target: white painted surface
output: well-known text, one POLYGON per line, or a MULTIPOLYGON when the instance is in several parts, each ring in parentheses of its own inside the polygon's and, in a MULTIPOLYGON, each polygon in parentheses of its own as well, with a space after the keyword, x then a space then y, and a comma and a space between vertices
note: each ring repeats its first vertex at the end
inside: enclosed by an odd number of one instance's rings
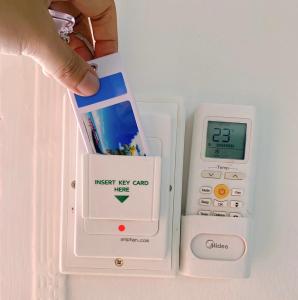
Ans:
POLYGON ((59 210, 61 141, 62 89, 41 75, 28 60, 14 57, 0 57, 1 166, 0 254, 1 278, 0 298, 9 300, 32 299, 30 295, 35 276, 31 276, 34 265, 46 267, 37 269, 37 283, 47 285, 50 290, 38 299, 64 299, 58 295, 51 295, 50 288, 54 285, 61 286, 60 292, 67 288, 67 300, 132 299, 230 299, 245 299, 296 300, 298 296, 298 260, 297 183, 298 179, 297 170, 298 95, 297 91, 298 49, 297 35, 298 27, 298 4, 295 0, 275 1, 264 0, 240 1, 200 1, 158 0, 144 1, 131 0, 119 2, 120 49, 125 59, 132 88, 136 95, 180 95, 185 97, 188 118, 185 157, 189 158, 189 145, 191 130, 191 115, 197 103, 208 100, 220 103, 225 102, 256 105, 259 119, 258 160, 256 203, 255 249, 251 278, 247 280, 201 280, 182 277, 174 279, 146 279, 99 277, 70 277, 65 286, 62 278, 45 275, 57 273, 56 265, 52 258, 57 257, 57 243, 47 250, 47 258, 39 256, 35 265, 31 257, 32 247, 42 239, 56 242, 57 235, 39 236, 36 241, 32 232, 33 216, 40 200, 48 204, 48 213, 37 217, 58 231, 57 214, 59 210))
POLYGON ((26 300, 35 299, 50 300, 60 299, 64 288, 62 276, 56 276, 58 268, 56 257, 58 258, 58 240, 59 222, 62 126, 62 99, 64 90, 55 83, 42 75, 40 68, 34 65, 29 59, 14 57, 0 56, 0 113, 1 117, 0 126, 1 155, 0 166, 0 287, 0 299, 15 300, 26 300), (41 225, 50 229, 44 235, 40 230, 41 225), (45 209, 40 213, 41 202, 45 209), (36 294, 35 291, 42 291, 44 294, 36 294), (36 256, 36 260, 32 258, 36 256))
POLYGON ((19 58, 8 58, 0 57, 0 133, 0 253, 0 299, 28 299, 31 292, 31 280, 32 266, 30 262, 32 237, 30 234, 32 223, 33 208, 32 204, 33 188, 32 183, 34 179, 33 168, 33 150, 32 145, 34 142, 34 120, 33 116, 34 110, 34 85, 33 80, 29 80, 25 83, 26 79, 25 74, 31 74, 34 79, 34 66, 29 61, 24 62, 19 58))

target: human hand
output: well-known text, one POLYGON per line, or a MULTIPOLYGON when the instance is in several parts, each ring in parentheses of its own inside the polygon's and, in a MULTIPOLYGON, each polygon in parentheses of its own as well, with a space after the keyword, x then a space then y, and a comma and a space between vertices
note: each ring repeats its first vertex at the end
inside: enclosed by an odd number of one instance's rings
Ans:
POLYGON ((113 0, 75 0, 69 1, 65 0, 61 1, 41 0, 0 0, 0 53, 5 54, 24 55, 32 58, 41 65, 45 72, 54 78, 66 87, 78 94, 86 96, 94 94, 98 90, 99 86, 97 76, 90 66, 84 61, 116 52, 118 47, 117 38, 117 31, 116 12, 115 5, 113 0), (70 14, 76 18, 76 24, 74 28, 74 32, 70 37, 70 42, 68 46, 59 36, 53 21, 48 11, 49 4, 52 9, 61 11, 70 14), (88 17, 90 17, 95 45, 94 57, 84 42, 84 38, 88 40, 91 46, 93 43, 91 31, 89 26, 88 17))

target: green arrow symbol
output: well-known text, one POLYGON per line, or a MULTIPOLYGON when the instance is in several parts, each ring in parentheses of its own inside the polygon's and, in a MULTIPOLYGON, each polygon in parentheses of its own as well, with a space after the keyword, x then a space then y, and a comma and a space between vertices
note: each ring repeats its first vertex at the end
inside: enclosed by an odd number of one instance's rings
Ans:
POLYGON ((127 200, 127 198, 130 196, 126 195, 115 195, 115 196, 117 199, 118 200, 122 203, 127 200))

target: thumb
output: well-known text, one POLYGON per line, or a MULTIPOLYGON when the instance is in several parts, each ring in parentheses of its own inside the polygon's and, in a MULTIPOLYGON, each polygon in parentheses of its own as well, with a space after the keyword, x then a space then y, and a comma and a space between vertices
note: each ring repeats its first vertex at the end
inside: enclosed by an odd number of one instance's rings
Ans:
POLYGON ((94 70, 76 53, 61 39, 53 27, 51 26, 49 31, 41 37, 35 46, 35 50, 31 51, 27 54, 40 64, 45 71, 63 85, 75 93, 83 96, 87 96, 95 94, 99 88, 99 80, 94 70))

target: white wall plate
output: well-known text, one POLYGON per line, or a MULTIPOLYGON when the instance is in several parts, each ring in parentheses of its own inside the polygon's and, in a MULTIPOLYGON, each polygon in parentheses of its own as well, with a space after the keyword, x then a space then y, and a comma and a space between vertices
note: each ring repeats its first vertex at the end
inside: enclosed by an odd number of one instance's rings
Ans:
MULTIPOLYGON (((81 160, 85 150, 79 131, 67 124, 69 117, 65 116, 65 125, 63 153, 61 226, 60 245, 60 268, 63 273, 70 274, 92 274, 138 276, 173 276, 177 271, 179 264, 180 216, 181 208, 182 172, 184 133, 184 126, 185 122, 182 101, 174 99, 169 100, 161 99, 156 101, 148 100, 137 102, 146 136, 152 155, 161 156, 161 183, 159 229, 158 234, 146 238, 150 240, 147 244, 135 243, 143 236, 128 236, 126 244, 126 252, 136 253, 144 250, 144 256, 140 255, 124 257, 121 266, 117 263, 118 256, 114 256, 111 250, 111 256, 99 256, 94 250, 91 256, 81 256, 75 255, 76 241, 75 219, 78 203, 82 203, 81 194, 81 160), (156 255, 155 250, 162 238, 166 238, 165 256, 156 255), (72 186, 75 179, 77 187, 72 186), (147 250, 137 248, 141 246, 147 250)), ((105 235, 96 235, 92 242, 98 249, 105 243, 114 244, 119 235, 105 235)), ((72 114, 71 110, 66 110, 66 114, 72 114)))

